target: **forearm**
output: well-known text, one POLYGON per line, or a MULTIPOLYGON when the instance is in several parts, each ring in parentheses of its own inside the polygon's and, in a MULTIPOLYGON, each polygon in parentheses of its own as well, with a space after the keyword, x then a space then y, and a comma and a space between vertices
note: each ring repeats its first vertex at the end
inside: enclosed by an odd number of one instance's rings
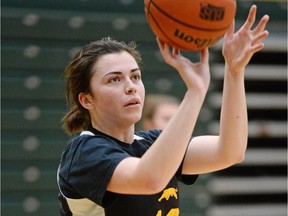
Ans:
POLYGON ((179 167, 179 166, 182 161, 197 120, 200 110, 204 100, 204 94, 195 94, 187 93, 184 98, 177 112, 169 122, 159 137, 152 146, 145 154, 141 159, 139 163, 140 168, 139 169, 143 175, 143 177, 152 174, 154 179, 156 178, 155 182, 159 182, 163 186, 165 186, 175 173, 179 167))
POLYGON ((223 91, 223 95, 220 122, 220 128, 219 145, 221 153, 228 161, 233 160, 240 161, 243 159, 247 145, 248 129, 248 123, 247 110, 245 90, 244 81, 244 69, 235 73, 233 71, 229 71, 229 68, 226 64, 225 69, 225 73, 223 91))

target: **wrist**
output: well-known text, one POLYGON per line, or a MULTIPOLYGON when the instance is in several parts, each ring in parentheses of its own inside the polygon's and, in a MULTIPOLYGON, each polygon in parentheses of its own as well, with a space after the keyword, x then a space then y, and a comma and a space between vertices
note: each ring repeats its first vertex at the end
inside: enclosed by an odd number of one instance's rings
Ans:
POLYGON ((199 90, 201 89, 196 90, 194 89, 190 89, 189 91, 188 89, 184 97, 185 98, 186 98, 190 101, 198 102, 197 101, 200 103, 203 103, 204 100, 207 92, 208 91, 203 89, 199 90))
POLYGON ((232 67, 227 64, 225 64, 225 76, 228 75, 229 77, 238 78, 243 78, 245 73, 245 67, 232 67))

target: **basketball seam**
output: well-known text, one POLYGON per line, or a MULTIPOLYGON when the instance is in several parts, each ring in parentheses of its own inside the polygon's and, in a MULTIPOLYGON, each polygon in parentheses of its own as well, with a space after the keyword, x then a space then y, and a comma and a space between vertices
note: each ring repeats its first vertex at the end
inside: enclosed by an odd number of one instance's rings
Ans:
POLYGON ((148 12, 148 23, 149 21, 150 9, 151 1, 149 1, 148 6, 145 6, 148 12))
MULTIPOLYGON (((157 6, 155 2, 151 0, 149 3, 150 3, 153 4, 156 9, 163 14, 172 20, 181 24, 187 27, 196 29, 198 30, 211 31, 215 32, 216 31, 221 31, 226 30, 229 26, 223 28, 217 29, 213 29, 201 28, 196 26, 190 25, 179 20, 173 17, 167 13, 158 6, 157 6)), ((150 8, 150 4, 149 5, 150 8)))
MULTIPOLYGON (((159 30, 161 31, 164 36, 165 34, 165 36, 171 43, 176 45, 177 46, 181 49, 185 49, 183 46, 170 39, 170 37, 163 31, 161 27, 158 23, 154 17, 152 13, 150 13, 150 10, 146 7, 150 16, 153 20, 156 25, 157 25, 159 30)), ((152 2, 151 0, 150 2, 152 2)))

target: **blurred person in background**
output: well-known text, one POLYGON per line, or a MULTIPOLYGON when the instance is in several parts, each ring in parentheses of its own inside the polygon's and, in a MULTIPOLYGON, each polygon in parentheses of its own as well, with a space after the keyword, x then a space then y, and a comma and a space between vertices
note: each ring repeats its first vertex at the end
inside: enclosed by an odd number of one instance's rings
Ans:
POLYGON ((180 104, 180 100, 176 97, 170 95, 164 94, 150 94, 145 96, 145 100, 142 114, 141 125, 141 129, 146 130, 154 129, 163 130, 164 128, 172 117, 176 112, 178 109, 180 104))

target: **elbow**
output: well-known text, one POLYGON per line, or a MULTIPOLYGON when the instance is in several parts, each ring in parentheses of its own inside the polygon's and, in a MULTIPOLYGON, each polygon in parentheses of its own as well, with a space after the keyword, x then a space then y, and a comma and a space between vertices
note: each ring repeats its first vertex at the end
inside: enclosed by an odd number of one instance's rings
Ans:
POLYGON ((227 153, 226 151, 226 157, 224 157, 226 162, 228 166, 232 166, 236 164, 242 163, 245 159, 246 147, 242 149, 234 149, 233 152, 227 153))
POLYGON ((245 159, 245 152, 243 153, 239 153, 236 157, 235 155, 235 159, 234 163, 237 164, 242 163, 245 159))
POLYGON ((223 166, 226 167, 230 167, 234 165, 239 164, 243 162, 245 158, 245 154, 235 154, 228 156, 223 160, 224 164, 227 164, 223 166))
POLYGON ((245 156, 247 148, 247 141, 248 143, 247 139, 246 141, 241 142, 244 144, 238 146, 243 146, 236 152, 235 159, 236 160, 235 163, 241 163, 245 160, 245 156))
POLYGON ((245 155, 246 149, 244 150, 240 150, 236 152, 233 154, 233 158, 231 158, 231 161, 232 165, 242 163, 245 159, 245 155))
POLYGON ((145 181, 145 185, 146 191, 150 194, 155 194, 160 192, 166 187, 169 182, 164 181, 165 177, 164 179, 163 176, 158 178, 157 177, 153 177, 149 178, 145 181))

